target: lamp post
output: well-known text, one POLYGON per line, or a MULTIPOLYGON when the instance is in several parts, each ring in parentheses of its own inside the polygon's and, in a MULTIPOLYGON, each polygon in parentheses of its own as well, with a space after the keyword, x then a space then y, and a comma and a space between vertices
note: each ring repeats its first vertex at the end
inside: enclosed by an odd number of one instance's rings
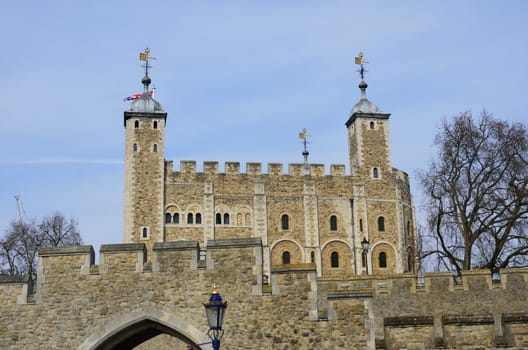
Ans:
POLYGON ((214 284, 212 294, 210 295, 209 302, 204 305, 208 323, 209 327, 207 334, 212 341, 212 346, 214 350, 220 350, 220 340, 225 332, 222 329, 222 324, 225 312, 227 306, 227 302, 223 302, 221 297, 217 289, 216 284, 214 284))
POLYGON ((362 253, 363 259, 363 263, 365 267, 367 276, 368 274, 368 261, 367 256, 368 258, 369 241, 364 237, 361 243, 362 248, 363 252, 362 253))

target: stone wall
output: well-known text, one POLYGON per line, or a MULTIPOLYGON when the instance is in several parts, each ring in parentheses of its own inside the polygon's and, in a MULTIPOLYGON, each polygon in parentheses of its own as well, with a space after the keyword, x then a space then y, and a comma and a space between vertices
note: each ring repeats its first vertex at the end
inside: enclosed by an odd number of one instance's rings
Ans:
MULTIPOLYGON (((181 161, 179 168, 175 170, 172 160, 165 163, 164 193, 165 211, 164 241, 197 240, 203 246, 207 245, 208 240, 238 238, 261 238, 265 248, 265 268, 268 274, 274 264, 280 264, 280 257, 286 246, 295 247, 289 251, 294 263, 316 263, 318 275, 361 274, 367 270, 382 273, 412 271, 415 251, 414 214, 408 179, 405 173, 391 168, 380 179, 372 179, 369 173, 345 175, 345 165, 331 165, 329 175, 322 164, 311 164, 311 175, 303 175, 302 164, 289 164, 285 173, 282 164, 272 163, 267 165, 267 173, 262 173, 263 164, 257 163, 246 163, 246 172, 240 172, 240 163, 227 161, 224 172, 220 172, 218 162, 204 162, 202 171, 198 171, 196 161, 181 161), (370 241, 369 268, 361 266, 361 241, 365 238, 370 241), (332 266, 330 257, 333 252, 339 253, 339 270, 332 266), (387 256, 387 266, 380 266, 378 261, 381 251, 387 256), (284 216, 288 216, 288 224, 285 229, 282 220, 284 216), (384 221, 383 231, 377 225, 381 217, 384 221), (335 228, 330 227, 332 216, 336 221, 335 228), (190 220, 200 214, 200 222, 190 220), (334 251, 325 251, 333 247, 334 251)), ((385 131, 376 131, 379 135, 385 135, 385 131)), ((378 146, 385 149, 386 144, 382 143, 378 146)))
MULTIPOLYGON (((440 273, 426 274, 422 281, 413 274, 318 277, 315 264, 306 263, 276 266, 270 272, 269 280, 264 279, 264 248, 259 238, 212 240, 204 248, 196 241, 156 243, 150 253, 143 244, 103 245, 100 250, 100 264, 94 265, 94 249, 89 246, 41 249, 35 292, 30 284, 19 278, 0 277, 0 349, 95 349, 130 348, 145 340, 137 349, 186 349, 188 344, 208 342, 206 322, 202 304, 208 300, 212 284, 216 282, 223 297, 228 303, 221 348, 230 349, 493 349, 501 347, 516 349, 528 349, 528 269, 501 270, 499 279, 484 271, 469 271, 455 280, 451 274, 440 273)), ((202 345, 200 349, 209 349, 211 345, 202 345)))

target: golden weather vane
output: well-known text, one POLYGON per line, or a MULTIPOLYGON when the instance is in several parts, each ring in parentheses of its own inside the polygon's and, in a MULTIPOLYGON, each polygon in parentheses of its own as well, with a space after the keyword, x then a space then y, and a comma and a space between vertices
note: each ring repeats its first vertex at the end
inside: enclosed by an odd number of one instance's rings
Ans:
POLYGON ((144 52, 139 53, 139 59, 140 61, 144 61, 145 63, 142 67, 146 68, 145 69, 145 75, 148 76, 148 69, 152 67, 152 66, 149 65, 149 60, 156 60, 156 58, 151 56, 150 55, 150 49, 147 47, 144 51, 144 52))
POLYGON ((299 133, 299 138, 302 139, 306 140, 306 138, 310 135, 307 135, 307 129, 305 128, 303 128, 302 132, 299 133))
POLYGON ((360 69, 358 71, 360 74, 362 80, 364 80, 364 73, 368 71, 364 69, 364 65, 369 63, 369 62, 364 60, 363 58, 364 56, 363 52, 360 52, 356 58, 355 56, 355 64, 360 65, 360 69))

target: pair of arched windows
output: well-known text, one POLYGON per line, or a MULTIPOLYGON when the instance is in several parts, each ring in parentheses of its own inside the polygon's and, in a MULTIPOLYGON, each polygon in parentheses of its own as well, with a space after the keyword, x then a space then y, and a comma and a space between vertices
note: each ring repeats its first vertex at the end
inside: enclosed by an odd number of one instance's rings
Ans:
POLYGON ((221 225, 221 224, 228 225, 230 224, 230 216, 228 213, 224 213, 223 216, 221 213, 217 213, 216 216, 215 220, 216 224, 221 225))
POLYGON ((168 224, 179 224, 179 213, 176 213, 172 214, 168 212, 165 215, 165 223, 168 224))
POLYGON ((195 213, 197 214, 189 213, 187 215, 187 224, 201 224, 202 222, 202 218, 201 213, 195 213))

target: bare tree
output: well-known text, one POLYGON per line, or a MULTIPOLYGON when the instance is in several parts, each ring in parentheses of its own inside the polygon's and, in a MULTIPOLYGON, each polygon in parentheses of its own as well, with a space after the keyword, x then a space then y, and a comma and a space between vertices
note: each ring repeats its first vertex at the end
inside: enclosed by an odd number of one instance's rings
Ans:
MULTIPOLYGON (((20 262, 21 257, 19 256, 18 249, 18 242, 16 233, 10 230, 6 231, 5 235, 0 242, 0 273, 4 273, 10 275, 14 275, 21 274, 18 269, 20 262)), ((13 226, 13 223, 10 225, 13 226)))
POLYGON ((439 151, 438 156, 431 163, 428 170, 418 174, 426 197, 426 209, 428 224, 427 234, 422 237, 424 244, 423 256, 438 259, 436 268, 460 271, 464 269, 483 268, 495 269, 513 266, 522 266, 528 264, 528 133, 525 125, 498 120, 484 110, 476 121, 470 112, 461 113, 450 121, 444 120, 441 130, 436 136, 435 143, 439 151))
POLYGON ((43 234, 45 241, 45 247, 69 246, 82 244, 82 240, 77 225, 78 225, 77 221, 72 218, 68 220, 60 212, 54 212, 51 216, 43 218, 39 226, 39 230, 43 234))
POLYGON ((37 270, 36 267, 39 248, 44 247, 69 246, 82 244, 82 240, 77 227, 77 222, 73 219, 68 220, 61 214, 57 212, 49 217, 45 217, 38 225, 35 220, 26 222, 19 220, 15 220, 10 223, 4 235, 0 240, 0 273, 12 275, 27 275, 35 279, 37 270))

